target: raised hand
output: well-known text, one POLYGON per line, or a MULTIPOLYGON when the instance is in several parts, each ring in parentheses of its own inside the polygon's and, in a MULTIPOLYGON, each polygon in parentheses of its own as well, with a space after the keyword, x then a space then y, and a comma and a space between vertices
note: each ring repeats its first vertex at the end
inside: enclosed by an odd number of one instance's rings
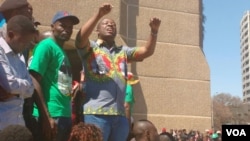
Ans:
POLYGON ((151 18, 150 21, 149 25, 151 28, 151 32, 155 34, 159 33, 158 32, 159 26, 160 28, 161 20, 159 18, 153 17, 155 18, 151 18))
POLYGON ((99 9, 99 15, 102 16, 103 16, 109 13, 111 10, 113 6, 112 5, 108 3, 104 3, 99 9))

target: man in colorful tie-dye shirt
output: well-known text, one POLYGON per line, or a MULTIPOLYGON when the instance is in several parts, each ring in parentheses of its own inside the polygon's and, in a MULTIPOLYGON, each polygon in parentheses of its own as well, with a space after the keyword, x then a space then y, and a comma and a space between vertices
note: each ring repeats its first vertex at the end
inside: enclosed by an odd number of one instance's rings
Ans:
POLYGON ((158 29, 160 26, 161 21, 157 18, 152 18, 149 23, 151 31, 149 33, 149 38, 145 46, 141 47, 137 47, 117 46, 114 41, 117 33, 115 20, 105 18, 98 22, 101 18, 110 12, 113 6, 110 4, 104 4, 98 9, 100 10, 82 26, 76 38, 76 46, 81 57, 86 79, 86 100, 84 104, 84 123, 92 123, 98 126, 102 130, 104 141, 125 141, 128 135, 129 129, 128 121, 125 116, 124 102, 126 85, 127 63, 129 61, 140 61, 152 55, 154 52, 156 44, 158 29), (91 41, 88 39, 97 24, 97 29, 98 37, 97 41, 91 41))

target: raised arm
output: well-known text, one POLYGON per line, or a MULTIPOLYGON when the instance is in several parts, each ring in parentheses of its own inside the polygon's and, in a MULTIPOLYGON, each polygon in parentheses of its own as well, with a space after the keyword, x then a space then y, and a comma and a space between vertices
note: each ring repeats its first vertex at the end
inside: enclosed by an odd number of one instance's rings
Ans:
POLYGON ((152 55, 154 52, 156 44, 158 31, 159 27, 160 27, 161 21, 159 18, 153 17, 155 18, 151 18, 149 24, 151 31, 149 37, 145 46, 139 47, 139 48, 136 53, 136 60, 142 60, 152 55))
POLYGON ((92 16, 86 23, 82 26, 78 35, 78 37, 80 40, 80 41, 77 47, 80 48, 86 47, 89 43, 89 39, 88 39, 95 27, 97 23, 102 17, 110 12, 113 6, 110 4, 109 4, 106 3, 101 6, 100 5, 99 11, 92 16))

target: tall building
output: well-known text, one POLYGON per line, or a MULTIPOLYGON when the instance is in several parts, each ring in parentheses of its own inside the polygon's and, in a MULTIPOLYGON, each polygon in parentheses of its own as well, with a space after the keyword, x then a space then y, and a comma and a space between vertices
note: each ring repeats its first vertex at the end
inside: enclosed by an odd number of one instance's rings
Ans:
POLYGON ((241 62, 242 78, 243 96, 243 102, 248 103, 250 103, 250 72, 249 70, 250 66, 249 61, 250 63, 250 55, 249 57, 250 49, 250 15, 250 11, 246 11, 244 14, 240 23, 240 40, 241 62))
MULTIPOLYGON (((106 0, 114 6, 111 13, 106 16, 114 19, 117 24, 117 33, 116 42, 118 45, 123 44, 130 46, 140 46, 145 44, 150 33, 149 24, 150 17, 159 17, 162 21, 158 35, 157 44, 154 55, 144 60, 143 62, 131 64, 129 69, 140 79, 140 83, 135 85, 134 91, 136 98, 134 113, 134 119, 148 119, 152 121, 158 129, 165 127, 169 129, 181 129, 183 128, 203 131, 211 128, 211 106, 210 83, 210 70, 202 48, 203 38, 203 7, 202 0, 106 0)), ((76 25, 71 40, 67 42, 65 47, 70 58, 74 73, 76 77, 73 79, 78 79, 81 67, 81 63, 74 46, 76 34, 79 29, 98 9, 101 4, 106 1, 100 0, 27 0, 32 4, 34 16, 41 24, 39 27, 39 31, 50 30, 51 20, 56 11, 62 10, 66 10, 79 17, 81 23, 76 25)), ((90 38, 94 40, 98 37, 94 32, 90 38)))

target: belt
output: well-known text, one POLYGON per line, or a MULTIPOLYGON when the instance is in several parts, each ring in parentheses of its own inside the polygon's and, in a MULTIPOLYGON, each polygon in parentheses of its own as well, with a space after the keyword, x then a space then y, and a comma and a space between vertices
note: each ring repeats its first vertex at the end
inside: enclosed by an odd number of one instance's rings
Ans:
POLYGON ((19 98, 21 96, 18 94, 11 94, 14 96, 19 98))
POLYGON ((3 102, 13 97, 18 97, 19 99, 20 95, 18 94, 4 94, 6 93, 2 94, 0 92, 0 102, 3 102))

